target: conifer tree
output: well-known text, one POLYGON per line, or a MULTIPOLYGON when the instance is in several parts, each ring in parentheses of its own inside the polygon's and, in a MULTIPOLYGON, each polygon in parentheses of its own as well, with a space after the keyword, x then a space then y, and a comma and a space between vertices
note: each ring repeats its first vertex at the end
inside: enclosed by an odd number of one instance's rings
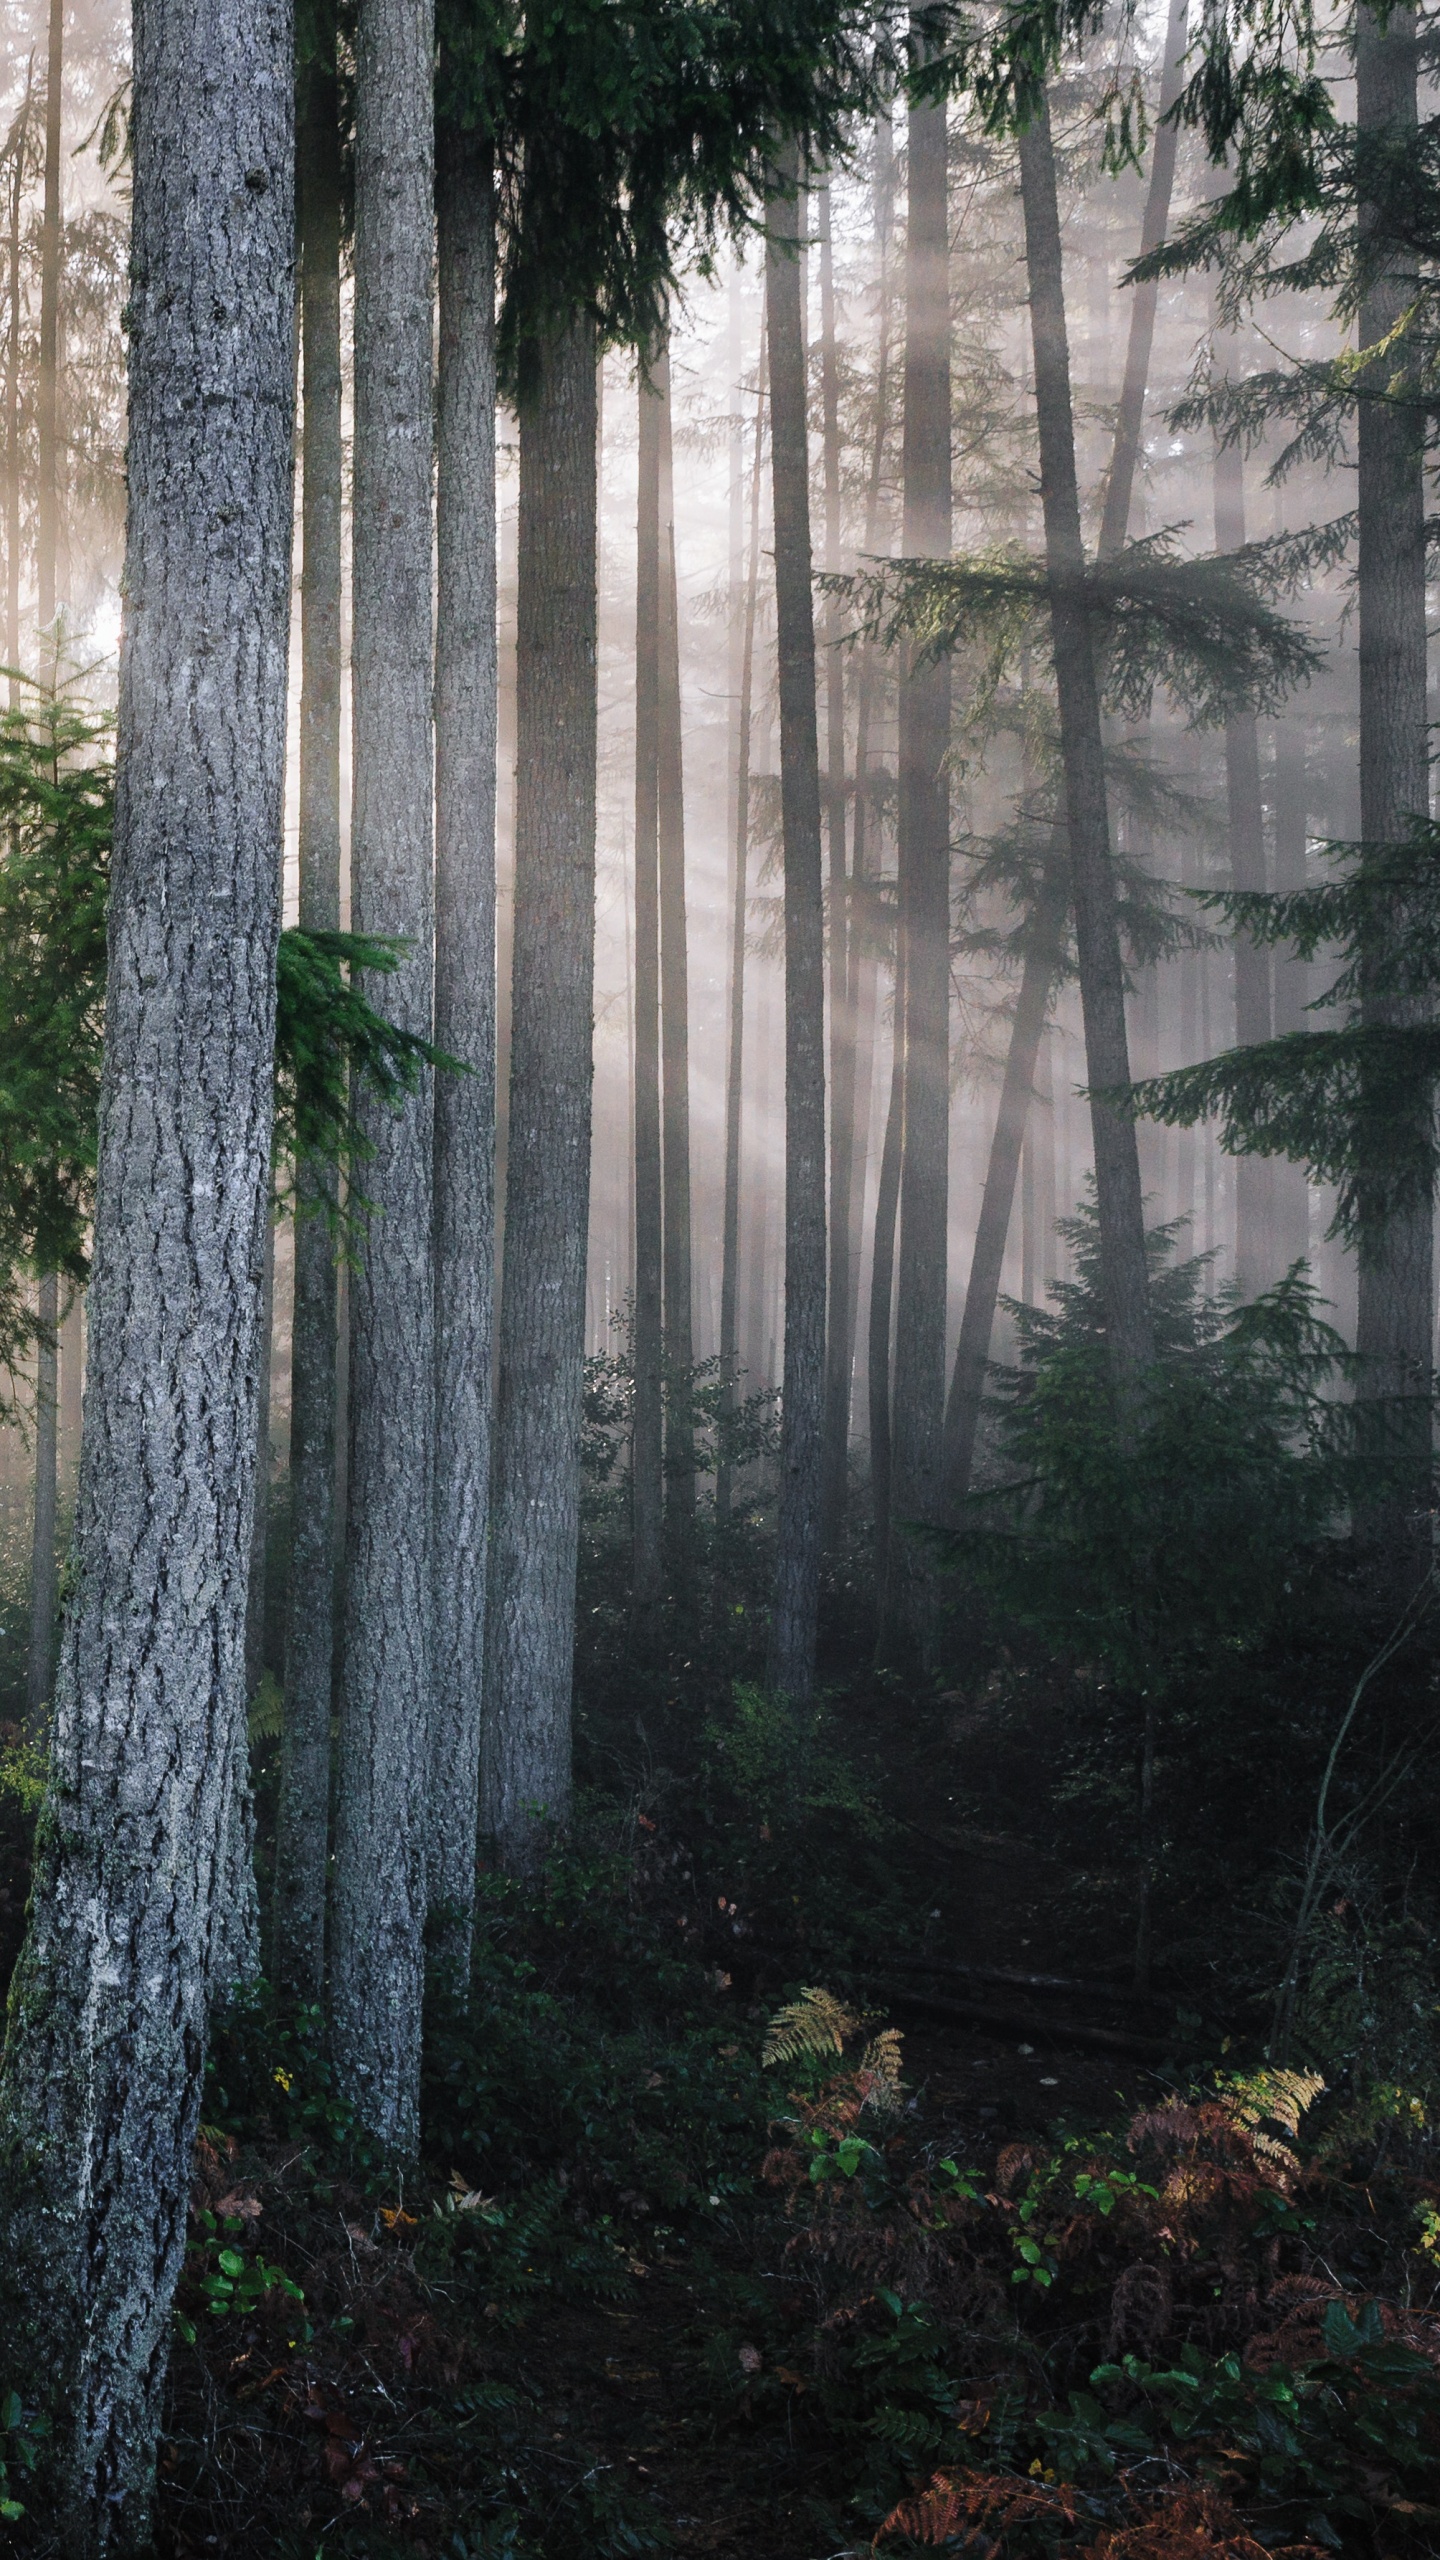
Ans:
POLYGON ((662 1180, 659 858, 661 583, 661 394, 650 364, 641 363, 638 391, 637 540, 635 659, 634 1105, 635 1213, 634 1401, 632 1433, 632 1602, 637 1611, 649 1610, 661 1595, 664 1497, 663 1184, 662 1180))
MULTIPOLYGON (((367 1192, 376 1205, 351 1290, 348 1506, 330 2004, 332 2049, 362 2123, 396 2152, 413 2151, 417 2132, 432 1658, 429 1538, 433 1431, 432 1111, 427 1091, 399 1118, 362 1096, 367 1192)), ((404 1030, 429 1039, 433 1013, 432 633, 433 11, 429 0, 360 0, 356 34, 354 560, 354 790, 351 908, 359 931, 406 939, 393 987, 396 1016, 404 1030)))
POLYGON ((0 2094, 0 2334, 52 2406, 50 2514, 75 2554, 127 2553, 146 2547, 160 2405, 200 2100, 222 1853, 244 1753, 243 1649, 264 1228, 269 1186, 289 571, 293 233, 291 21, 283 4, 237 11, 209 0, 139 0, 134 19, 133 206, 126 616, 119 717, 120 764, 76 1586, 62 1637, 51 1785, 39 1844, 29 1933, 12 1992, 0 2094))

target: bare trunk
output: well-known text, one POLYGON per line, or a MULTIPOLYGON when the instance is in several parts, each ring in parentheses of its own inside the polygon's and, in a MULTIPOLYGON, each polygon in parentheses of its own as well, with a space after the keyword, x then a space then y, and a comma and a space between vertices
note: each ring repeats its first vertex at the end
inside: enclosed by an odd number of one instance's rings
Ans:
MULTIPOLYGON (((336 1248, 332 1225, 338 1186, 330 1168, 301 1167, 297 1177, 290 1459, 291 1541, 285 1644, 284 1706, 273 1897, 275 1981, 283 1997, 313 2005, 323 1996, 334 1651, 338 1321, 336 1248)), ((341 185, 340 112, 332 19, 325 54, 305 67, 296 162, 300 243, 303 449, 299 797, 299 922, 307 932, 337 931, 340 925, 343 473, 340 281, 341 185)))
POLYGON ((7 2359, 51 2404, 46 2517, 71 2555, 131 2553, 147 2547, 156 2437, 200 2100, 220 1866, 243 1749, 243 1654, 264 1236, 269 1187, 289 585, 293 298, 291 27, 283 5, 237 11, 214 0, 140 0, 135 12, 126 605, 84 1454, 76 1530, 76 1580, 61 1641, 50 1796, 39 1834, 28 1940, 12 1985, 0 2095, 0 2264, 7 2359))
MULTIPOLYGON (((1370 376, 1375 395, 1360 401, 1358 436, 1361 835, 1379 857, 1429 813, 1426 677, 1424 442, 1413 355, 1404 347, 1377 358, 1370 376)), ((1433 1342, 1433 1214, 1429 1201, 1394 1216, 1362 1218, 1358 1257, 1357 1392, 1367 1444, 1394 1472, 1393 1486, 1367 1523, 1387 1551, 1387 1570, 1412 1578, 1427 1557, 1433 1342)), ((1417 120, 1416 20, 1412 9, 1396 8, 1383 18, 1363 5, 1357 21, 1357 124, 1372 143, 1413 137, 1417 120)), ((1375 262, 1361 305, 1358 331, 1362 348, 1385 343, 1413 298, 1412 251, 1385 258, 1373 209, 1361 205, 1361 246, 1375 262)), ((1362 1019, 1377 1025, 1423 1018, 1424 1003, 1394 996, 1380 986, 1362 994, 1362 1019)), ((1397 942, 1406 934, 1406 918, 1396 913, 1397 942)))
POLYGON ((8 685, 9 708, 15 708, 19 698, 20 620, 20 585, 22 535, 20 435, 19 431, 22 303, 21 288, 22 219, 27 173, 27 144, 33 110, 33 59, 27 67, 25 95, 15 129, 14 154, 10 172, 6 400, 6 656, 11 673, 8 685))
MULTIPOLYGON (((377 1212, 368 1219, 350 1297, 348 1508, 330 1989, 331 2049, 349 2097, 370 2134, 401 2155, 417 2142, 432 1648, 430 1554, 434 1376, 432 1233, 433 1100, 428 1081, 398 1112, 365 1095, 356 1112, 368 1149, 362 1183, 377 1212)), ((357 931, 405 937, 406 950, 382 990, 385 1011, 405 1028, 429 1037, 433 1022, 432 536, 433 28, 428 0, 360 0, 356 35, 352 916, 357 931)))
POLYGON ((945 1416, 944 1467, 945 1508, 951 1518, 958 1512, 969 1490, 993 1327, 1013 1209, 1015 1187, 1051 994, 1057 972, 1057 947, 1064 929, 1066 902, 1060 855, 1052 855, 1049 875, 1034 915, 1012 1027, 945 1416))
MULTIPOLYGON (((1274 731, 1274 887, 1279 894, 1294 892, 1307 886, 1307 783, 1306 730, 1300 719, 1292 716, 1277 720, 1274 731)), ((1309 1194, 1305 1167, 1277 1159, 1272 1166, 1275 1189, 1275 1250, 1277 1267, 1283 1272, 1309 1254, 1309 1194)), ((1282 949, 1272 954, 1274 1031, 1278 1037, 1306 1028, 1307 966, 1282 949)))
POLYGON ((494 1248, 496 629, 494 218, 491 157, 477 136, 452 131, 441 136, 437 177, 439 312, 436 731, 436 1042, 470 1072, 439 1077, 435 1104, 435 1469, 433 1528, 433 1670, 428 1857, 428 1904, 444 1918, 443 1964, 455 1986, 468 1981, 476 1866, 482 1715, 490 1447, 494 1248))
POLYGON ((591 1117, 596 755, 596 365, 593 327, 578 317, 533 349, 533 375, 520 400, 521 451, 514 942, 509 1137, 487 1639, 487 1715, 482 1767, 482 1824, 511 1866, 524 1867, 542 1851, 545 1825, 568 1820, 571 1788, 571 1712, 591 1117))
MULTIPOLYGON (((1266 881, 1263 807, 1259 763, 1258 724, 1252 712, 1235 716, 1225 724, 1224 744, 1232 887, 1242 891, 1264 890, 1266 881)), ((1236 1278, 1244 1296, 1254 1296, 1270 1276, 1273 1248, 1270 1234, 1274 1186, 1272 1161, 1252 1154, 1235 1160, 1236 1278)), ((1236 1045, 1247 1046, 1268 1040, 1272 1031, 1271 953, 1242 932, 1233 937, 1236 1045)), ((1236 552, 1246 540, 1243 458, 1238 445, 1217 450, 1215 461, 1215 536, 1217 551, 1236 552)))
POLYGON ((696 1505, 694 1433, 692 1413, 693 1315, 688 1025, 689 1013, 682 732, 673 477, 671 380, 668 352, 662 352, 655 371, 660 400, 660 509, 661 543, 658 804, 661 972, 664 1340, 667 1377, 665 1447, 666 1513, 675 1560, 683 1562, 696 1505))
POLYGON ((895 1249, 904 1116, 904 954, 897 944, 893 1008, 891 1071, 875 1211, 868 1349, 870 1438, 875 1550, 877 1618, 883 1629, 887 1602, 892 1490, 892 1430, 890 1378, 895 1249))
POLYGON ((264 1673, 269 1500, 271 1376, 273 1329, 275 1233, 273 1217, 267 1219, 261 1319, 261 1346, 257 1377, 256 1420, 257 1461, 250 1550, 246 1629, 245 1681, 247 1701, 252 1703, 264 1673))
MULTIPOLYGON (((904 949, 904 1086, 892 1426, 891 1559, 887 1577, 887 1607, 896 1631, 925 1642, 929 1575, 906 1534, 911 1524, 934 1522, 940 1515, 947 1298, 950 960, 948 751, 951 683, 949 659, 902 671, 899 711, 899 930, 904 949)), ((946 558, 951 544, 951 460, 947 125, 943 105, 910 110, 903 453, 903 550, 908 557, 946 558)))
POLYGON ((635 922, 635 1279, 632 1456, 632 1600, 637 1612, 654 1608, 663 1589, 664 1454, 663 1225, 660 1040, 659 838, 661 539, 661 396, 653 371, 639 382, 636 617, 635 922))
MULTIPOLYGON (((851 1307, 851 1188, 854 1174, 856 1091, 855 1009, 851 962, 852 920, 847 872, 844 667, 838 602, 830 595, 824 610, 826 729, 825 811, 828 849, 830 1084, 831 1089, 828 1312, 826 1354, 823 1518, 825 1543, 833 1544, 843 1525, 847 1499, 854 1332, 851 1307)), ((841 453, 831 197, 828 181, 818 192, 821 306, 821 363, 824 487, 824 566, 830 574, 840 569, 841 453)))
MULTIPOLYGON (((767 1677, 774 1691, 808 1698, 814 1682, 821 1542, 821 1438, 824 1390, 826 1265, 824 999, 824 909, 803 329, 797 198, 772 200, 766 258, 766 308, 770 352, 772 468, 785 915, 785 1322, 778 1546, 767 1677)), ((798 188, 798 163, 787 148, 781 174, 798 188)))
MULTIPOLYGON (((1101 561, 1114 557, 1128 537, 1153 342, 1159 283, 1151 281, 1133 287, 1125 367, 1098 547, 1101 561)), ((1168 118, 1181 88, 1187 40, 1188 0, 1170 0, 1164 63, 1139 253, 1143 258, 1161 245, 1168 227, 1179 133, 1178 125, 1168 118)))
POLYGON ((721 1447, 716 1482, 716 1518, 723 1523, 730 1517, 733 1471, 724 1440, 724 1423, 733 1417, 737 1407, 740 1194, 745 1002, 745 955, 747 920, 754 653, 760 566, 760 512, 766 395, 766 352, 762 318, 750 501, 749 541, 739 688, 727 1061, 720 1337, 723 1394, 721 1447))
POLYGON ((41 1712, 49 1703, 52 1691, 58 1578, 56 1556, 58 1383, 57 1338, 59 1295, 56 1274, 45 1273, 38 1283, 34 1482, 32 1518, 30 1623, 27 1672, 27 1707, 32 1729, 37 1730, 41 1712))
POLYGON ((1048 576, 1074 907, 1091 1110, 1107 1338, 1116 1384, 1124 1392, 1154 1356, 1137 1140, 1133 1121, 1107 1106, 1102 1095, 1130 1084, 1123 970, 1116 912, 1095 650, 1087 598, 1076 472, 1060 233, 1048 101, 1042 98, 1036 118, 1019 137, 1048 576))

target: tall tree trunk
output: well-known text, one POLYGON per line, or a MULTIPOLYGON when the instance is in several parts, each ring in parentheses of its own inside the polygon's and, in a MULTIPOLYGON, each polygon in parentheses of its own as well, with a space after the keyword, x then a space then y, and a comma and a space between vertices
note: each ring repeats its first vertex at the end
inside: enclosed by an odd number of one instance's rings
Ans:
MULTIPOLYGON (((60 279, 64 0, 51 0, 49 10, 41 264, 40 357, 37 391, 37 555, 39 622, 47 632, 55 621, 59 530, 58 357, 60 279)), ((58 1283, 55 1273, 41 1273, 38 1285, 37 1367, 31 1557, 31 1604, 26 1703, 33 1719, 49 1699, 52 1684, 55 1616, 58 1586, 56 1544, 58 1441, 58 1283)))
POLYGON ((9 2366, 51 2404, 46 2518, 72 2554, 130 2553, 146 2547, 157 2428, 199 2110, 222 1845, 243 1755, 243 1651, 264 1236, 269 1188, 289 586, 293 299, 292 98, 289 9, 201 0, 139 0, 135 10, 126 603, 85 1438, 75 1540, 77 1571, 61 1645, 50 1795, 39 1839, 28 1937, 12 1988, 0 2093, 0 2325, 9 2366))
POLYGON ((8 684, 9 708, 16 708, 19 697, 21 549, 22 545, 20 391, 22 304, 22 221, 27 175, 28 143, 34 109, 34 57, 27 65, 25 93, 13 133, 14 143, 9 190, 6 402, 6 656, 11 673, 8 684))
MULTIPOLYGON (((1127 541, 1148 384, 1159 286, 1152 280, 1133 287, 1126 359, 1098 546, 1101 561, 1114 557, 1127 541)), ((1146 202, 1141 229, 1140 256, 1147 256, 1161 245, 1168 227, 1179 133, 1170 116, 1182 83, 1187 40, 1188 0, 1171 0, 1146 202)))
MULTIPOLYGON (((854 1335, 851 1309, 851 1213, 856 1095, 855 1010, 851 968, 852 922, 847 864, 844 666, 838 601, 827 595, 824 614, 826 735, 825 813, 828 851, 830 1081, 829 1269, 824 1432, 823 1532, 827 1544, 833 1543, 843 1525, 848 1490, 850 1417, 854 1335)), ((815 196, 819 213, 825 570, 833 575, 839 570, 841 530, 841 448, 831 192, 828 179, 815 196)))
MULTIPOLYGON (((1360 738, 1360 833, 1379 858, 1429 812, 1426 682, 1424 443, 1413 352, 1390 348, 1368 369, 1358 426, 1360 738)), ((1428 1555, 1427 1490, 1431 1443, 1430 1389, 1433 1360, 1433 1215, 1428 1200, 1396 1216, 1363 1218, 1358 1251, 1357 1394, 1368 1446, 1396 1471, 1386 1499, 1374 1508, 1368 1523, 1388 1552, 1386 1569, 1412 1578, 1428 1555)), ((1370 147, 1414 136, 1417 119, 1416 17, 1412 8, 1396 8, 1383 18, 1367 5, 1357 14, 1357 130, 1370 147)), ((1387 254, 1377 209, 1361 203, 1361 248, 1372 264, 1358 317, 1361 348, 1385 345, 1413 296, 1413 251, 1387 254)), ((1424 1006, 1374 985, 1362 992, 1362 1019, 1378 1025, 1422 1018, 1424 1006)), ((1396 912, 1396 938, 1403 941, 1407 919, 1396 912)))
MULTIPOLYGON (((348 2093, 369 2133, 400 2154, 413 2153, 418 2131, 431 1639, 430 1519, 435 1369, 432 1245, 433 1099, 428 1083, 397 1112, 365 1096, 357 1113, 368 1149, 363 1186, 373 1204, 351 1290, 348 1507, 330 2005, 332 2053, 348 2093)), ((405 1028, 429 1037, 433 1023, 432 546, 433 18, 428 0, 360 0, 356 31, 352 914, 357 931, 406 937, 399 968, 384 984, 385 1011, 405 1028)))
POLYGON ((781 154, 780 179, 795 193, 771 201, 766 258, 784 878, 785 974, 785 1315, 778 1546, 767 1677, 773 1690, 798 1698, 810 1696, 814 1680, 821 1542, 821 1441, 824 1391, 826 1258, 824 1000, 824 906, 811 557, 805 363, 798 235, 799 169, 792 145, 781 154))
POLYGON ((749 511, 749 530, 739 688, 727 1055, 720 1334, 722 1417, 715 1500, 717 1522, 729 1520, 732 1497, 732 1468, 724 1432, 736 1413, 738 1398, 739 1245, 747 918, 754 662, 760 562, 760 515, 766 398, 766 346, 762 314, 749 511))
POLYGON ((668 1387, 665 1438, 666 1510, 674 1554, 683 1561, 696 1509, 695 1456, 691 1374, 694 1366, 688 1025, 689 1021, 683 770, 670 364, 667 346, 657 359, 656 388, 660 398, 660 509, 661 547, 658 807, 661 970, 664 1344, 668 1387))
MULTIPOLYGON (((852 1164, 849 1186, 849 1273, 845 1309, 853 1349, 857 1332, 871 1118, 878 983, 875 919, 864 904, 879 870, 879 823, 870 790, 869 767, 871 729, 880 691, 881 661, 876 646, 863 645, 857 691, 851 914, 849 939, 851 1015, 855 1041, 852 1164)), ((893 113, 887 101, 875 119, 874 226, 878 303, 875 410, 867 480, 864 544, 867 556, 873 556, 879 543, 881 494, 891 419, 891 241, 894 195, 893 113)), ((893 1275, 893 1211, 885 1283, 884 1361, 885 1467, 888 1485, 888 1404, 889 1296, 893 1275)), ((873 1491, 877 1483, 873 1324, 867 1344, 867 1410, 873 1491)), ((838 1520, 828 1534, 839 1536, 838 1520)))
MULTIPOLYGON (((285 1642, 284 1704, 273 1897, 275 1983, 284 1998, 315 2005, 323 1993, 330 1795, 335 1586, 338 1318, 334 1217, 339 1191, 332 1170, 306 1165, 297 1174, 290 1459, 291 1543, 285 1642)), ((297 177, 301 270, 303 446, 298 865, 300 926, 311 933, 339 930, 341 861, 342 566, 341 145, 335 26, 332 16, 317 29, 317 56, 302 72, 297 177)))
POLYGON ((887 1615, 893 1475, 892 1416, 890 1384, 895 1251, 904 1119, 905 990, 903 945, 897 932, 892 1015, 891 1067, 875 1209, 868 1347, 869 1411, 876 1578, 876 1615, 883 1636, 887 1615))
POLYGON ((1087 597, 1076 473, 1060 230, 1048 100, 1042 97, 1036 116, 1019 137, 1044 518, 1070 862, 1089 1083, 1107 1339, 1115 1380, 1122 1393, 1154 1357, 1137 1140, 1133 1121, 1112 1109, 1101 1096, 1130 1083, 1123 966, 1116 911, 1095 650, 1087 597))
POLYGON ((578 316, 533 349, 533 375, 520 399, 520 508, 515 899, 509 1134, 487 1641, 487 1712, 482 1764, 482 1822, 511 1866, 525 1867, 543 1848, 544 1824, 568 1819, 571 1787, 571 1714, 591 1116, 596 758, 596 365, 593 327, 578 316))
POLYGON ((444 1962, 457 1986, 468 1981, 478 1826, 490 1446, 494 1227, 495 965, 495 825, 497 683, 493 173, 489 152, 474 134, 449 131, 441 136, 437 176, 439 312, 436 733, 436 1041, 470 1071, 441 1075, 435 1105, 436 1420, 433 1549, 434 1637, 428 1862, 430 1907, 445 1914, 444 1962))
POLYGON ((638 450, 636 624, 634 1100, 635 1212, 634 1399, 632 1431, 632 1600, 637 1613, 653 1610, 663 1590, 664 1440, 663 1217, 660 1058, 659 789, 660 756, 661 438, 662 400, 656 375, 658 356, 641 374, 638 390, 638 450))
MULTIPOLYGON (((1258 724, 1253 712, 1243 712, 1225 722, 1224 741, 1231 882, 1236 891, 1262 890, 1266 887, 1264 825, 1259 759, 1258 724)), ((1270 1234, 1274 1187, 1271 1160, 1252 1154, 1235 1159, 1236 1279, 1245 1297, 1254 1296, 1269 1278, 1274 1250, 1270 1234)), ((1233 939, 1236 1043, 1242 1046, 1257 1044, 1272 1036, 1271 953, 1242 932, 1233 939)), ((1242 548, 1246 538, 1243 457, 1238 444, 1217 449, 1215 460, 1215 537, 1217 551, 1232 552, 1242 548)))
POLYGON ((273 1347, 275 1232, 273 1216, 267 1219, 261 1319, 261 1346, 257 1380, 256 1419, 257 1461, 251 1536, 246 1628, 245 1680, 247 1700, 253 1700, 264 1673, 269 1502, 271 1374, 273 1347))
MULTIPOLYGON (((1306 730, 1300 717, 1282 716, 1274 726, 1274 888, 1280 895, 1297 891, 1307 886, 1307 830, 1308 824, 1306 730)), ((1309 1255, 1309 1189, 1304 1166, 1274 1160, 1276 1264, 1282 1272, 1309 1255)), ((1273 954, 1273 1023, 1276 1037, 1306 1029, 1307 966, 1282 949, 1273 954)))
MULTIPOLYGON (((943 656, 927 666, 909 662, 902 671, 899 707, 899 929, 905 957, 903 1144, 901 1157, 892 1434, 891 1545, 886 1606, 895 1631, 924 1640, 929 1578, 905 1536, 910 1524, 935 1521, 940 1514, 947 1296, 950 948, 948 751, 951 698, 950 660, 943 656)), ((951 542, 950 334, 947 122, 944 105, 912 107, 909 118, 903 454, 903 549, 907 557, 947 558, 951 542)))

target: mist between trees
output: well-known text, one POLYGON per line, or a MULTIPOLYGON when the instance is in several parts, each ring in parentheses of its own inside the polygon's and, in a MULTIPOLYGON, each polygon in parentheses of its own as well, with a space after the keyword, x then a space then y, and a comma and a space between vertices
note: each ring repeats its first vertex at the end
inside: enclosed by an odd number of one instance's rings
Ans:
MULTIPOLYGON (((780 1983, 817 1961, 786 1939, 821 1817, 915 1823, 929 1790, 1078 1859, 1076 1822, 1113 1830, 1102 1886, 1066 1905, 1077 1965, 1235 2013, 1269 2064, 1332 2070, 1328 1909, 1384 1945, 1430 1943, 1430 1636, 1437 927, 1426 620, 1435 376, 1434 30, 1425 16, 1008 5, 873 13, 851 0, 511 13, 442 0, 135 0, 12 0, 0 13, 0 437, 7 707, 0 720, 0 1687, 12 1872, 0 1880, 11 2010, 0 2089, 0 2386, 39 2394, 29 2445, 67 2551, 145 2550, 211 2021, 296 2020, 371 2163, 425 2175, 425 1989, 464 2022, 497 1891, 544 1895, 602 1805, 662 1808, 698 1877, 752 1785, 780 1983), (1217 1772, 1297 1736, 1241 1848, 1217 1772), (832 1771, 905 1735, 894 1798, 832 1771), (1239 1890, 1247 1906, 1204 1957, 1206 1897, 1239 1890)), ((1429 2087, 1417 2042, 1343 2067, 1429 2087)))

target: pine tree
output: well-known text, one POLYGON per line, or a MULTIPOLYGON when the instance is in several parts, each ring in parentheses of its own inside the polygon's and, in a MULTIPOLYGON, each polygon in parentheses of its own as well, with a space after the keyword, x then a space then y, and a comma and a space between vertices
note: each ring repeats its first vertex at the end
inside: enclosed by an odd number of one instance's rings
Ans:
POLYGON ((541 1853, 547 1824, 564 1824, 571 1808, 570 1717, 579 1521, 579 1452, 589 1194, 596 743, 596 346, 593 325, 578 313, 528 343, 519 391, 521 453, 514 940, 505 1244, 500 1305, 481 1822, 509 1865, 524 1869, 541 1853))
MULTIPOLYGON (((402 2155, 417 2139, 432 1650, 429 1537, 433 1435, 432 1110, 425 1094, 399 1119, 362 1098, 368 1192, 377 1207, 351 1289, 348 1508, 330 2000, 332 2053, 363 2124, 402 2155)), ((354 790, 351 906, 360 932, 403 936, 407 946, 394 980, 396 1014, 405 1030, 429 1038, 433 1006, 432 642, 433 14, 427 0, 360 0, 356 34, 354 556, 354 790)))
POLYGON ((427 1855, 429 1905, 447 1918, 444 1960, 455 1983, 468 1981, 479 1801, 490 1452, 494 1231, 495 973, 495 815, 497 688, 495 468, 495 240, 491 150, 482 131, 451 116, 439 128, 437 178, 439 312, 436 695, 436 1041, 467 1072, 440 1076, 435 1097, 435 1460, 433 1538, 433 1686, 427 1855))
POLYGON ((221 1853, 244 1757, 243 1644, 264 1226, 269 1185, 289 570, 293 224, 290 17, 282 4, 237 12, 208 0, 139 0, 134 19, 133 192, 126 624, 120 693, 120 777, 75 1595, 62 1634, 51 1786, 37 1851, 30 1929, 13 1989, 0 2093, 3 2335, 53 2407, 51 2515, 71 2550, 87 2556, 145 2548, 160 2404, 200 2100, 221 1853))
POLYGON ((820 1571, 826 1268, 824 1002, 824 908, 811 559, 805 365, 798 247, 799 154, 792 146, 782 156, 777 173, 783 193, 772 200, 767 231, 766 303, 769 362, 784 875, 785 983, 785 1330, 778 1549, 767 1675, 773 1689, 794 1698, 807 1698, 813 1689, 820 1571))
POLYGON ((641 368, 638 392, 637 540, 635 675, 634 1004, 635 1292, 633 1355, 635 1379, 632 1437, 632 1600, 637 1613, 653 1608, 663 1588, 664 1438, 663 1234, 659 841, 661 596, 661 394, 653 375, 654 350, 641 368))

